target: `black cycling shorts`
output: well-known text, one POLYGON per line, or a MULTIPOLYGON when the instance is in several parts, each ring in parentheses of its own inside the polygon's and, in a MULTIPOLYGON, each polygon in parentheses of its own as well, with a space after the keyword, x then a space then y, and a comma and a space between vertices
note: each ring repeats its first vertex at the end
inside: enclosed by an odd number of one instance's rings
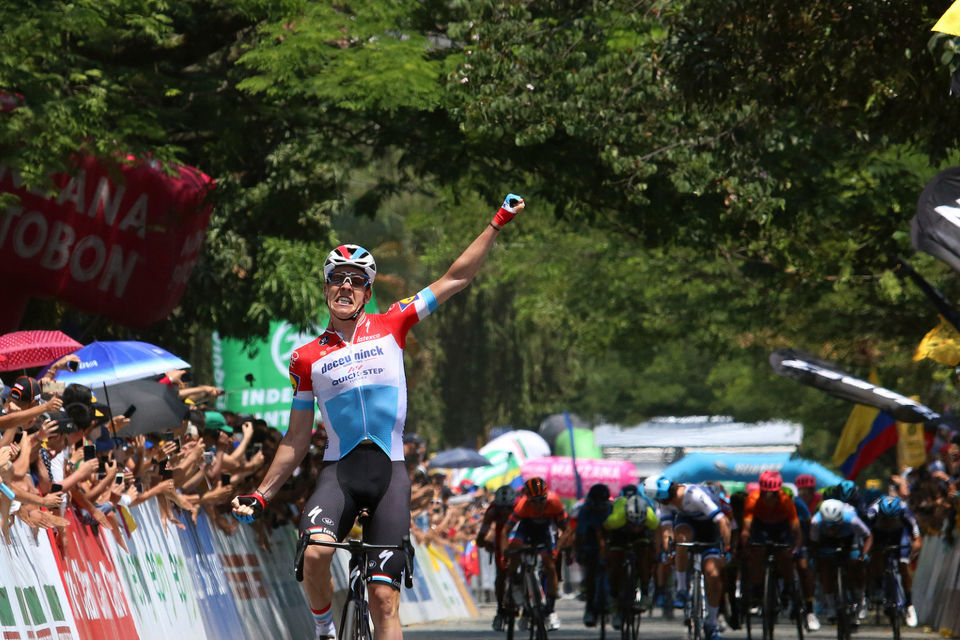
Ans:
MULTIPOLYGON (((360 444, 338 461, 323 463, 316 490, 307 502, 301 516, 299 529, 301 533, 324 534, 340 541, 351 531, 360 508, 366 508, 371 515, 364 527, 364 539, 368 544, 399 545, 409 532, 410 516, 410 487, 409 478, 404 461, 392 461, 376 444, 360 444)), ((370 551, 367 556, 368 565, 372 570, 371 581, 391 584, 398 591, 405 562, 402 551, 370 551)))

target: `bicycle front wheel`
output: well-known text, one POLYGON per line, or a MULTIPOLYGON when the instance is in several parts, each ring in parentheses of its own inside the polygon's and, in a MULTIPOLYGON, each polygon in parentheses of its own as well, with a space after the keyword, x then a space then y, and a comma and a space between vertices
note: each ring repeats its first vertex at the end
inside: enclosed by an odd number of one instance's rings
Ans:
POLYGON ((768 563, 764 568, 762 611, 763 640, 773 640, 774 636, 774 629, 776 618, 776 613, 775 609, 777 600, 777 582, 772 565, 768 563))
POLYGON ((889 568, 885 573, 885 590, 887 614, 890 622, 893 640, 900 640, 901 634, 901 609, 903 600, 900 595, 902 588, 898 583, 898 576, 895 570, 889 568))
POLYGON ((852 623, 849 600, 846 592, 846 588, 842 565, 837 567, 837 636, 838 640, 850 640, 852 623))
POLYGON ((704 591, 703 578, 701 572, 694 572, 693 577, 693 591, 691 599, 691 622, 693 633, 693 640, 704 640, 704 630, 703 626, 704 620, 704 591))
POLYGON ((806 620, 806 612, 802 588, 797 571, 794 568, 793 585, 793 605, 795 616, 795 622, 798 636, 798 640, 803 640, 806 620))

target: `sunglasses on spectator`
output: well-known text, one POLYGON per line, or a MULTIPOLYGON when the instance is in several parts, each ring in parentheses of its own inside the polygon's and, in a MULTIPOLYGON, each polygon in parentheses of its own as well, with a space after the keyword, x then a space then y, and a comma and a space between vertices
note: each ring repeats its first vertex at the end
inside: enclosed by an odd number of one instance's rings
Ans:
POLYGON ((327 278, 327 282, 335 286, 341 286, 345 283, 349 282, 352 287, 366 287, 369 283, 369 279, 365 274, 349 273, 338 273, 334 272, 327 278))

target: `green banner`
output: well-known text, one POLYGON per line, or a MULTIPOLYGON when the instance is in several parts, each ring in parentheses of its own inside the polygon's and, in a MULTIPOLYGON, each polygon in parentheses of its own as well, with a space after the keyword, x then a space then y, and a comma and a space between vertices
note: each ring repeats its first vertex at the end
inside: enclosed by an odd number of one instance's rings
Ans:
MULTIPOLYGON (((225 394, 219 397, 216 404, 217 409, 252 415, 265 420, 269 426, 286 431, 292 399, 292 388, 288 372, 289 359, 292 351, 319 336, 328 320, 328 311, 324 308, 317 325, 307 332, 301 332, 285 321, 271 321, 268 337, 264 340, 256 340, 247 345, 242 340, 222 338, 217 331, 213 333, 212 352, 215 385, 225 390, 225 394)), ((366 312, 377 313, 375 293, 366 307, 366 312)))

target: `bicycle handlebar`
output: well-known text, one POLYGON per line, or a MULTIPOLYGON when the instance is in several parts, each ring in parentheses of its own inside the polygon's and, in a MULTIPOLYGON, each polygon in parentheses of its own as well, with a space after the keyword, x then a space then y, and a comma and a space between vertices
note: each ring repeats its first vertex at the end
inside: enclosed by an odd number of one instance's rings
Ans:
POLYGON ((679 542, 673 541, 672 546, 692 548, 693 549, 699 549, 722 548, 723 543, 719 541, 710 543, 702 542, 679 542))
POLYGON ((303 559, 306 547, 313 545, 348 550, 352 556, 359 556, 368 551, 395 550, 404 552, 404 584, 407 589, 411 589, 413 585, 412 578, 414 571, 414 548, 410 540, 409 535, 405 535, 399 545, 381 545, 369 544, 359 539, 352 538, 342 542, 319 540, 313 540, 308 533, 301 534, 298 544, 295 569, 297 582, 302 582, 303 576, 303 559))

